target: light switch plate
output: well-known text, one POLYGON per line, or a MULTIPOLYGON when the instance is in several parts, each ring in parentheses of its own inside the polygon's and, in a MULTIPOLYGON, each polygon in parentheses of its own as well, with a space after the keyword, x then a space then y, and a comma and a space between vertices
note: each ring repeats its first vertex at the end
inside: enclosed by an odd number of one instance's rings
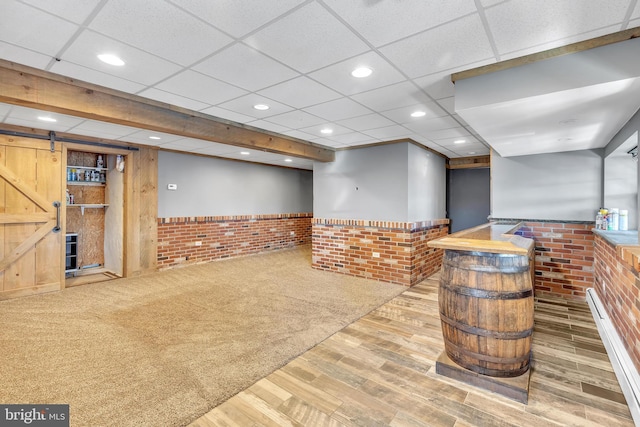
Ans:
POLYGON ((177 184, 168 184, 167 187, 168 190, 177 190, 177 184))

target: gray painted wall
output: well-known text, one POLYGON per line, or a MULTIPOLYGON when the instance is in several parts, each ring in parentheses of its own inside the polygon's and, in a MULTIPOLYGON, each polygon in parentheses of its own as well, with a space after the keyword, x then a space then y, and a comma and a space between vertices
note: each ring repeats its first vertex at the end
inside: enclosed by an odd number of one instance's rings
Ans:
POLYGON ((487 223, 491 208, 490 203, 490 189, 491 185, 489 168, 482 168, 480 169, 450 169, 448 175, 448 214, 451 221, 450 226, 451 232, 459 231, 479 225, 487 223))
POLYGON ((431 219, 440 219, 446 217, 446 163, 443 157, 412 144, 408 144, 408 222, 421 221, 431 219))
POLYGON ((176 153, 160 151, 158 157, 158 217, 249 215, 312 212, 313 175, 311 171, 300 170, 176 153), (178 185, 177 191, 171 191, 166 188, 169 183, 178 185))
POLYGON ((444 158, 408 142, 340 151, 336 152, 336 160, 331 163, 314 163, 314 216, 320 218, 353 219, 409 222, 445 218, 446 198, 446 167, 444 158))
POLYGON ((376 220, 387 221, 407 221, 408 174, 407 169, 408 143, 398 143, 336 152, 335 161, 328 163, 315 162, 313 175, 313 208, 314 216, 320 218, 376 220))
MULTIPOLYGON (((638 144, 640 129, 640 109, 619 132, 614 137, 605 148, 605 155, 607 159, 613 156, 621 150, 625 152, 634 145, 638 144)), ((640 237, 640 194, 637 189, 640 188, 640 170, 636 162, 636 174, 635 183, 636 199, 635 204, 629 206, 630 215, 629 222, 629 229, 637 229, 640 237)), ((605 169, 605 180, 609 179, 613 173, 612 179, 619 179, 618 173, 609 168, 605 169)), ((631 174, 627 174, 623 179, 629 183, 629 190, 634 187, 631 174)), ((607 196, 607 189, 611 192, 611 184, 605 184, 605 200, 607 196)), ((618 187, 614 187, 613 191, 625 191, 618 187)), ((631 203, 630 199, 623 203, 631 203)), ((620 185, 624 185, 622 180, 620 185)))
POLYGON ((504 158, 493 152, 491 173, 492 189, 492 218, 503 218, 569 220, 595 221, 596 211, 600 206, 603 191, 601 178, 603 171, 601 155, 594 149, 568 152, 504 158))

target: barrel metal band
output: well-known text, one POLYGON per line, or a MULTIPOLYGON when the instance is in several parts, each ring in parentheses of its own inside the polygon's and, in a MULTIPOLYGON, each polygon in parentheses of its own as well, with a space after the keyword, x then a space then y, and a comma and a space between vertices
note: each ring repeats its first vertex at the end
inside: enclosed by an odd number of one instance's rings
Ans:
POLYGON ((484 299, 505 300, 512 300, 530 298, 533 294, 533 290, 531 289, 515 292, 488 291, 488 290, 479 289, 456 285, 452 285, 445 281, 441 281, 440 286, 445 289, 455 294, 460 295, 484 299))
POLYGON ((513 340, 526 338, 532 335, 533 331, 533 327, 522 331, 501 331, 489 330, 469 325, 449 318, 441 312, 440 313, 441 321, 459 330, 475 336, 480 336, 493 338, 507 340, 513 340))
POLYGON ((530 358, 530 352, 517 357, 499 357, 473 352, 450 342, 445 345, 449 346, 449 350, 452 350, 456 352, 461 355, 467 356, 481 361, 490 363, 507 364, 518 364, 522 363, 529 362, 530 358))
POLYGON ((497 266, 483 265, 476 264, 466 268, 456 263, 449 260, 444 260, 443 263, 446 266, 451 268, 455 270, 467 271, 482 272, 492 273, 509 274, 515 274, 524 273, 529 271, 529 265, 524 266, 500 267, 497 266))
POLYGON ((511 369, 507 371, 499 369, 492 369, 479 366, 471 364, 465 363, 465 361, 456 356, 452 351, 447 350, 447 354, 451 360, 469 370, 477 373, 493 377, 500 377, 504 378, 509 377, 516 377, 521 375, 525 373, 529 370, 529 363, 523 364, 525 365, 517 369, 511 369))

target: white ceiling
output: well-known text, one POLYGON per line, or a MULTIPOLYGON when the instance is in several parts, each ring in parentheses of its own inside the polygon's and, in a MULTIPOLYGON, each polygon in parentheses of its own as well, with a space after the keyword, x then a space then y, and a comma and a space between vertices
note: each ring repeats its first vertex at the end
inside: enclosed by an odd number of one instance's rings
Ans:
MULTIPOLYGON (((489 64, 640 26, 640 1, 634 0, 364 0, 59 0, 2 0, 0 19, 0 58, 257 127, 337 149, 399 139, 410 138, 451 158, 489 153, 487 142, 454 111, 452 73, 489 64), (119 55, 127 64, 121 68, 99 62, 95 55, 107 52, 119 55), (349 72, 364 64, 375 70, 369 78, 355 79, 349 72), (272 106, 267 112, 253 109, 257 102, 272 106), (411 118, 410 113, 419 110, 426 113, 423 117, 411 118), (321 134, 320 129, 333 128, 332 135, 321 134)), ((53 124, 38 122, 39 112, 21 107, 0 104, 0 120, 6 123, 152 145, 178 150, 312 169, 312 161, 297 159, 284 164, 284 156, 257 151, 242 157, 240 148, 54 114, 59 121, 53 124), (153 133, 162 139, 148 139, 153 133)))

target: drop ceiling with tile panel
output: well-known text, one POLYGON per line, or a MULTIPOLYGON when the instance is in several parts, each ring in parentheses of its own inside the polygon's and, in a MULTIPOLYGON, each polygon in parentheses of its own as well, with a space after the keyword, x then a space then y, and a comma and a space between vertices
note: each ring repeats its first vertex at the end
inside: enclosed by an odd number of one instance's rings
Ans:
MULTIPOLYGON (((0 59, 28 66, 210 115, 215 117, 337 149, 409 138, 450 158, 489 154, 490 143, 456 113, 454 87, 450 79, 453 73, 538 52, 640 26, 640 2, 633 0, 586 1, 578 0, 454 0, 280 0, 276 1, 138 0, 4 0, 0 17, 0 59), (97 60, 99 53, 116 53, 126 64, 120 68, 97 60), (350 72, 365 65, 374 72, 366 78, 352 77, 350 72), (257 103, 270 106, 266 111, 253 108, 257 103), (417 111, 425 112, 420 118, 410 116, 417 111)), ((0 103, 0 119, 3 123, 112 139, 180 151, 312 169, 313 161, 297 158, 284 162, 285 156, 256 150, 242 156, 238 147, 138 129, 0 103), (44 114, 57 118, 55 123, 42 123, 36 118, 44 114)), ((533 140, 531 151, 521 150, 517 154, 539 152, 533 140)), ((598 105, 599 99, 590 99, 590 106, 598 105)))

